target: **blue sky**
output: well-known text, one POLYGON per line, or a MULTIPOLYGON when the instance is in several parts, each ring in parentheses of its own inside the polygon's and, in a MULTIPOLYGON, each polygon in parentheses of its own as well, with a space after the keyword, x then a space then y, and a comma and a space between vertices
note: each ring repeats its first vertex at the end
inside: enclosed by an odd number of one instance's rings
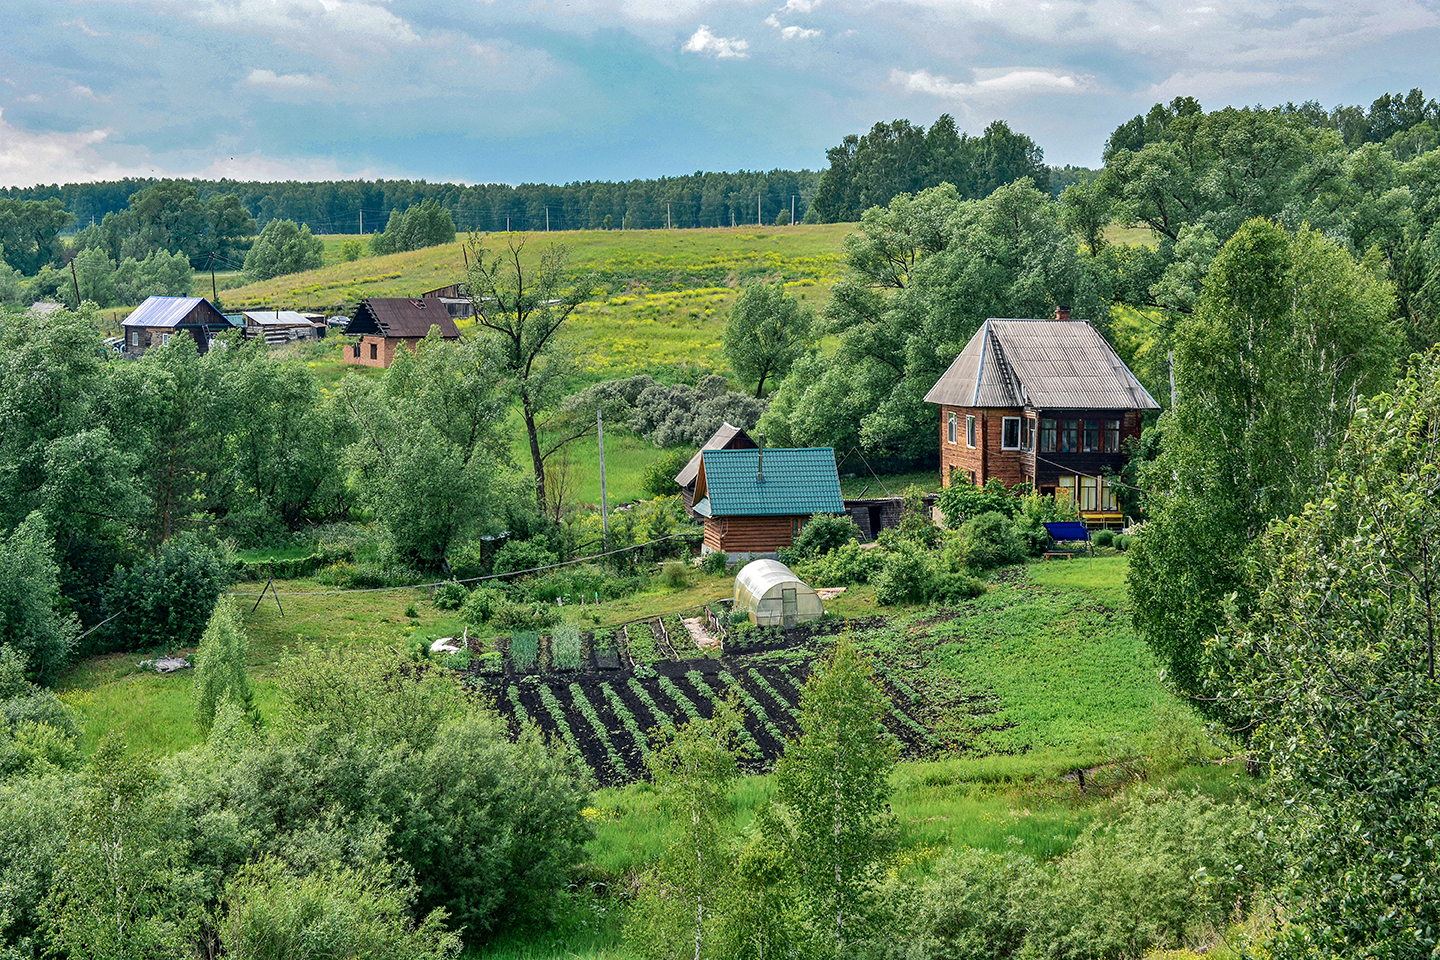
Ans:
POLYGON ((877 121, 903 117, 925 126, 947 111, 974 134, 998 117, 1037 140, 1050 163, 1097 165, 1105 138, 1118 123, 1173 95, 1194 95, 1207 107, 1316 99, 1328 107, 1419 87, 1440 97, 1440 0, 1312 0, 1308 2, 1181 0, 569 0, 6 0, 0 59, 0 186, 105 179, 131 175, 297 179, 400 177, 477 182, 544 182, 662 176, 706 170, 824 167, 824 150, 877 121))

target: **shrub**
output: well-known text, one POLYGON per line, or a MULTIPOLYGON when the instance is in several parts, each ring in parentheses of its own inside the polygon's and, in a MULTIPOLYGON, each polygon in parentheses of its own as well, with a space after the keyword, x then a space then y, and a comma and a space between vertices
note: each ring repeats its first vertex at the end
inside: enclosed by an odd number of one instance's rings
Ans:
POLYGON ((1128 551, 1132 545, 1133 539, 1132 535, 1121 534, 1115 536, 1112 542, 1114 548, 1120 551, 1128 551))
POLYGON ((885 551, 880 570, 872 579, 875 589, 877 602, 883 605, 895 605, 923 602, 929 597, 935 576, 932 558, 923 551, 911 544, 901 543, 885 551))
POLYGON ((1026 546, 1030 556, 1040 556, 1050 545, 1050 537, 1043 524, 1049 522, 1079 520, 1078 510, 1073 501, 1030 491, 1019 500, 1020 508, 1014 519, 1016 534, 1026 546))
POLYGON ((461 609, 464 620, 471 625, 480 626, 487 624, 493 619, 498 608, 506 602, 504 594, 497 589, 486 587, 477 587, 465 600, 461 609))
POLYGON ((40 683, 49 684, 58 680, 60 672, 68 665, 77 642, 79 626, 74 615, 63 615, 56 609, 60 599, 59 572, 53 556, 53 545, 40 515, 36 513, 27 518, 0 547, 0 646, 12 648, 23 656, 29 676, 40 683))
POLYGON ((673 496, 680 492, 679 484, 675 480, 676 475, 686 466, 692 455, 688 449, 676 449, 664 453, 642 471, 642 489, 651 497, 673 496))
POLYGON ((914 903, 910 938, 918 956, 928 958, 966 958, 973 960, 999 960, 1018 955, 1027 937, 1026 894, 1042 885, 1040 868, 1032 858, 1018 853, 999 853, 959 846, 942 857, 920 889, 914 903))
POLYGON ((559 623, 561 619, 561 612, 558 606, 541 603, 526 603, 503 600, 494 607, 492 618, 495 624, 502 628, 514 630, 537 630, 549 628, 559 623))
POLYGON ((542 538, 535 538, 530 540, 516 541, 509 541, 496 553, 492 567, 494 574, 506 574, 548 566, 558 563, 559 559, 548 547, 548 542, 542 538))
POLYGON ((470 592, 461 584, 457 582, 444 583, 435 589, 432 599, 433 604, 437 609, 451 611, 461 609, 470 597, 470 592))
POLYGON ((838 515, 816 514, 807 520, 792 545, 792 549, 799 559, 812 559, 839 549, 851 540, 859 541, 862 533, 849 513, 838 515))
POLYGON ((1005 488, 1004 483, 993 477, 983 486, 974 485, 962 478, 956 478, 952 485, 943 489, 937 496, 937 503, 948 527, 957 528, 967 520, 989 512, 997 512, 1009 517, 1015 517, 1021 510, 1021 498, 1005 488))
POLYGON ((203 731, 209 731, 214 721, 217 707, 227 698, 248 714, 253 714, 253 699, 246 666, 248 641, 233 599, 227 596, 219 599, 206 627, 197 652, 192 694, 194 715, 197 726, 203 731))
POLYGON ((138 650, 150 648, 176 648, 196 645, 211 616, 218 598, 229 582, 227 566, 213 550, 193 538, 181 536, 166 541, 157 557, 136 565, 127 571, 118 571, 112 580, 107 598, 108 609, 121 614, 105 633, 104 650, 138 650))
POLYGON ((331 867, 317 873, 298 874, 277 859, 267 859, 243 867, 227 888, 226 909, 219 933, 225 956, 234 960, 257 960, 280 956, 296 958, 348 957, 357 960, 443 960, 457 956, 462 946, 459 937, 445 929, 446 911, 434 910, 417 925, 410 912, 415 891, 395 886, 384 869, 359 870, 331 867))
POLYGON ((1114 532, 1109 530, 1101 530, 1092 535, 1092 541, 1095 547, 1108 547, 1112 546, 1116 536, 1114 532))
POLYGON ((984 582, 973 576, 959 572, 937 573, 932 582, 929 595, 930 600, 937 603, 952 604, 977 597, 987 592, 988 588, 984 582))
POLYGON ((702 560, 702 568, 706 573, 714 575, 724 574, 728 567, 728 553, 717 550, 706 553, 702 560))
POLYGON ((1009 518, 998 512, 988 512, 966 521, 959 531, 953 546, 955 559, 963 558, 965 565, 977 570, 985 570, 1022 561, 1028 554, 1027 545, 1017 533, 1009 518))
POLYGON ((680 561, 672 561, 664 564, 662 568, 662 579, 665 585, 672 589, 682 589, 688 585, 688 576, 687 565, 680 561))
POLYGON ((866 548, 852 540, 833 552, 797 566, 794 571, 804 581, 814 586, 844 586, 868 583, 880 570, 886 551, 875 548, 866 548))

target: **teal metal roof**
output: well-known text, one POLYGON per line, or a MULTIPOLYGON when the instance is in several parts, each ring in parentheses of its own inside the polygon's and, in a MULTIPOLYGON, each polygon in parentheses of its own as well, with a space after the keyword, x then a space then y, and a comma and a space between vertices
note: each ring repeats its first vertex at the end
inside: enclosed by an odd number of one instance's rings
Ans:
POLYGON ((744 449, 702 451, 705 494, 695 505, 696 512, 703 516, 807 516, 818 513, 842 513, 844 509, 832 447, 795 449, 775 448, 763 450, 763 479, 759 477, 762 450, 744 449))

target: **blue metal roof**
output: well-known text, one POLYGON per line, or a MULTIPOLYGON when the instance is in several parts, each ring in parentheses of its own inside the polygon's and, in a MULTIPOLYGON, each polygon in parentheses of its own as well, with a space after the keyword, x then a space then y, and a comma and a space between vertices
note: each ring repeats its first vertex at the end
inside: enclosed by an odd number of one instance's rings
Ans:
POLYGON ((842 513, 844 508, 832 447, 818 448, 772 448, 763 451, 763 478, 759 476, 761 469, 761 451, 752 449, 702 450, 704 487, 703 494, 694 507, 701 516, 807 516, 818 513, 842 513))
POLYGON ((190 313, 199 305, 207 302, 203 297, 173 297, 151 296, 131 313, 124 321, 124 325, 147 327, 174 327, 181 324, 190 313))

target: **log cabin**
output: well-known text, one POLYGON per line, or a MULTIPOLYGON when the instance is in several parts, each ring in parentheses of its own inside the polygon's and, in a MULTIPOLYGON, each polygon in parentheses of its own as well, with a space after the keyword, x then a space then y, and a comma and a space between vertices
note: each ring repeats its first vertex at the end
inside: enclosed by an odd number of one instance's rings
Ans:
POLYGON ((702 451, 707 450, 734 449, 755 449, 759 446, 744 429, 725 422, 702 446, 675 477, 675 482, 680 486, 682 499, 686 510, 692 518, 700 518, 694 511, 695 497, 695 486, 699 473, 702 451))
POLYGON ((391 365, 397 349, 403 346, 414 351, 418 342, 428 335, 432 327, 438 327, 441 337, 447 340, 459 339, 460 333, 444 302, 437 298, 366 298, 360 302, 346 329, 346 335, 360 337, 359 342, 344 347, 343 354, 345 364, 385 368, 391 365))
POLYGON ((200 354, 207 352, 215 336, 232 328, 228 320, 206 298, 150 296, 123 320, 124 354, 130 357, 141 357, 150 348, 169 343, 172 337, 182 334, 192 337, 200 354))
POLYGON ((845 512, 832 448, 702 450, 695 486, 695 513, 705 521, 702 553, 721 551, 739 558, 774 555, 778 550, 791 545, 807 520, 815 514, 837 514, 845 512))
POLYGON ((1010 486, 1027 483, 1044 493, 1074 500, 1083 520, 1094 526, 1117 526, 1123 521, 1116 495, 1106 478, 1128 463, 1130 442, 1140 437, 1143 413, 1160 407, 1090 322, 1070 319, 1068 308, 1059 308, 1054 319, 987 319, 923 400, 938 406, 942 485, 959 482, 983 485, 993 477, 1010 486))

